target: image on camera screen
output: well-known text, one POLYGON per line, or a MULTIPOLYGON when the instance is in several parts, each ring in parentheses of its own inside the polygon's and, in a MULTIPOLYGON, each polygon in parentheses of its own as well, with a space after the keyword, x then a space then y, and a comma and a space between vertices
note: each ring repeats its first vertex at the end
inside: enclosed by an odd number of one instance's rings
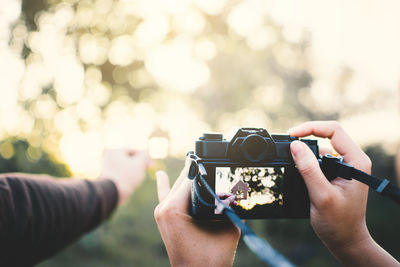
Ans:
MULTIPOLYGON (((217 194, 227 205, 249 211, 258 206, 264 206, 268 205, 281 206, 283 205, 283 191, 282 187, 285 168, 281 167, 216 167, 215 184, 215 191, 217 194)), ((215 211, 216 215, 219 212, 215 211)))

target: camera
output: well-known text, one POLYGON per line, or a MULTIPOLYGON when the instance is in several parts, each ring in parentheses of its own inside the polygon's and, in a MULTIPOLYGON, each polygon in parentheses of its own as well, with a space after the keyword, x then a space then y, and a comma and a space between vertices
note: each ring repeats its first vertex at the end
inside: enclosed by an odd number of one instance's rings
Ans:
MULTIPOLYGON (((267 130, 262 128, 240 128, 230 141, 224 139, 222 133, 205 133, 195 143, 195 150, 193 154, 204 167, 204 173, 203 177, 216 194, 243 219, 288 218, 308 218, 310 207, 308 193, 303 179, 297 170, 293 161, 290 150, 290 143, 297 139, 308 145, 318 159, 319 153, 317 140, 303 139, 281 134, 269 134, 267 130)), ((215 204, 215 199, 198 179, 194 179, 192 183, 190 213, 196 219, 202 220, 223 219, 224 215, 220 214, 214 205, 204 205, 208 203, 215 204)))

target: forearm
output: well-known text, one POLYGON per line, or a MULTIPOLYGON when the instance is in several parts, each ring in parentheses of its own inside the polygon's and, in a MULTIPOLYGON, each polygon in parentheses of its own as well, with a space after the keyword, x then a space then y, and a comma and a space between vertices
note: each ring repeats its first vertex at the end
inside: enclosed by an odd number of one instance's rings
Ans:
POLYGON ((55 179, 48 177, 19 174, 0 175, 0 246, 2 253, 0 264, 17 265, 21 266, 34 264, 52 255, 98 225, 111 214, 118 200, 118 194, 114 184, 108 180, 94 182, 76 179, 55 179))
POLYGON ((355 244, 340 248, 330 249, 334 256, 345 266, 386 266, 400 266, 399 262, 394 258, 374 241, 370 235, 365 239, 360 241, 355 244))

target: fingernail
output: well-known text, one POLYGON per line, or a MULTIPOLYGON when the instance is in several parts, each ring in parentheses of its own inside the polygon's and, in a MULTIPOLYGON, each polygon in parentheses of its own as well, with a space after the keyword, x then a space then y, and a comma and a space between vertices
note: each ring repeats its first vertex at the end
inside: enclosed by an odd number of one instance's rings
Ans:
POLYGON ((292 135, 294 131, 295 131, 297 127, 293 127, 288 130, 287 131, 288 134, 291 135, 292 135))
POLYGON ((302 141, 293 141, 290 146, 291 151, 292 155, 294 158, 298 156, 303 150, 304 148, 303 143, 300 142, 302 141))

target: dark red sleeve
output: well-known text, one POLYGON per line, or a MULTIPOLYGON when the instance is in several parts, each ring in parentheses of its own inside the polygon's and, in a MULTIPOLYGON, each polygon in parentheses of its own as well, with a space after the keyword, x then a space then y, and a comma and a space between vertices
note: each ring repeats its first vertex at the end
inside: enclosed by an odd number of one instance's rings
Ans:
POLYGON ((87 232, 93 229, 110 216, 118 201, 118 192, 114 183, 107 179, 92 181, 76 179, 56 179, 43 176, 30 176, 23 174, 0 175, 0 266, 31 266, 54 254, 87 232))

